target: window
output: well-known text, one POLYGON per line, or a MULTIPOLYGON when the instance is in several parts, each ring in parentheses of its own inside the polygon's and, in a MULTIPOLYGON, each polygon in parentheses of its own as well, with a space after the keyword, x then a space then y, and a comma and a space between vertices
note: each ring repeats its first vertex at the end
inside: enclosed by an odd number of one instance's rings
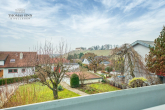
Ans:
POLYGON ((16 69, 8 69, 8 73, 18 73, 18 70, 16 69))
POLYGON ((14 73, 17 72, 17 69, 14 69, 14 73))
POLYGON ((9 68, 8 73, 12 73, 12 69, 10 69, 9 68))
POLYGON ((22 73, 26 72, 25 71, 25 69, 22 69, 22 73))
POLYGON ((11 60, 9 61, 14 63, 15 61, 15 59, 9 59, 11 60))

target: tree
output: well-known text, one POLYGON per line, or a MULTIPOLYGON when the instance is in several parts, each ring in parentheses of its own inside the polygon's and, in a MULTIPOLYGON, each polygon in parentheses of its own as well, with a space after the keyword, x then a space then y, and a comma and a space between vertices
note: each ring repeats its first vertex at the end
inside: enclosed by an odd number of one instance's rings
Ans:
POLYGON ((163 28, 161 32, 160 33, 159 37, 156 39, 155 39, 154 43, 154 47, 150 47, 150 51, 148 56, 147 54, 145 61, 146 60, 147 63, 146 64, 147 67, 150 72, 155 73, 158 75, 165 75, 165 28, 163 25, 163 28))
POLYGON ((113 68, 109 66, 107 68, 106 66, 106 70, 109 74, 113 69, 113 68))
POLYGON ((75 52, 73 58, 76 59, 77 59, 77 54, 75 52))
POLYGON ((125 44, 123 45, 119 48, 116 47, 112 52, 111 56, 110 56, 113 60, 114 65, 112 65, 116 68, 120 68, 119 69, 122 75, 124 75, 124 73, 127 73, 128 79, 136 77, 135 76, 135 71, 140 75, 146 74, 145 75, 148 73, 148 70, 147 70, 141 57, 132 47, 132 46, 128 44, 125 44))
POLYGON ((83 87, 85 80, 86 79, 87 79, 89 75, 87 73, 87 69, 85 68, 80 67, 79 69, 81 70, 78 72, 79 79, 81 83, 82 88, 83 87))
POLYGON ((91 65, 93 65, 94 70, 95 74, 97 71, 97 67, 102 61, 106 61, 107 59, 107 57, 103 56, 97 56, 96 54, 92 53, 87 53, 82 57, 85 58, 89 61, 91 65))
POLYGON ((44 85, 45 85, 50 89, 53 91, 54 99, 58 99, 58 92, 57 88, 59 83, 60 83, 63 78, 65 73, 69 70, 69 67, 65 66, 64 63, 66 63, 66 59, 65 59, 61 56, 66 53, 67 53, 67 44, 64 43, 66 42, 61 41, 55 50, 50 42, 45 42, 45 45, 42 47, 41 45, 38 50, 38 47, 36 50, 38 54, 36 60, 30 61, 36 65, 35 72, 35 73, 38 77, 40 82, 44 85), (56 53, 61 54, 58 57, 54 58, 50 58, 49 56, 50 54, 54 54, 56 53))
POLYGON ((79 59, 81 59, 81 57, 85 54, 83 53, 79 53, 81 54, 77 54, 79 55, 79 59))

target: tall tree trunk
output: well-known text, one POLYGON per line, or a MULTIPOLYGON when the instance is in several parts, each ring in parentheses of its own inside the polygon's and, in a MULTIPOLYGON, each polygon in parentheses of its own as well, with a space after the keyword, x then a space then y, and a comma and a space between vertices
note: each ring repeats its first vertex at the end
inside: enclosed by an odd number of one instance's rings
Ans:
POLYGON ((58 94, 57 85, 53 85, 53 91, 54 99, 58 99, 58 94))
POLYGON ((130 65, 130 74, 134 79, 135 76, 133 70, 134 72, 134 70, 131 58, 130 54, 128 52, 128 61, 130 65))

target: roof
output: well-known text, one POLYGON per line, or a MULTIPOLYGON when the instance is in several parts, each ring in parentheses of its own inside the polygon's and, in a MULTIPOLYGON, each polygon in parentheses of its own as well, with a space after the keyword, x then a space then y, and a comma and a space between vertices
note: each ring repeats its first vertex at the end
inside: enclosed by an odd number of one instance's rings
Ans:
MULTIPOLYGON (((85 74, 86 78, 84 79, 96 79, 103 78, 92 73, 86 72, 84 73, 85 74)), ((68 72, 65 74, 69 76, 69 77, 73 74, 75 73, 76 74, 79 76, 79 74, 82 75, 80 74, 84 74, 82 72, 68 72)))
POLYGON ((8 55, 9 54, 1 54, 0 52, 0 61, 2 61, 6 60, 6 59, 8 55))
POLYGON ((2 52, 1 50, 0 55, 2 60, 3 59, 6 57, 6 60, 4 65, 0 65, 0 68, 4 68, 15 67, 33 67, 34 65, 35 64, 29 61, 35 61, 35 60, 37 53, 38 52, 2 52), (23 53, 23 57, 21 60, 20 57, 20 53, 23 53), (10 62, 11 59, 15 59, 15 62, 10 62))
POLYGON ((104 61, 100 63, 104 64, 110 64, 110 62, 108 61, 104 61))
POLYGON ((51 62, 52 64, 60 62, 65 63, 69 63, 69 60, 68 60, 64 58, 53 58, 50 60, 50 64, 51 62))
POLYGON ((146 41, 142 40, 138 40, 134 42, 130 45, 134 46, 138 44, 140 44, 144 46, 149 48, 149 46, 153 47, 154 45, 154 41, 146 41))

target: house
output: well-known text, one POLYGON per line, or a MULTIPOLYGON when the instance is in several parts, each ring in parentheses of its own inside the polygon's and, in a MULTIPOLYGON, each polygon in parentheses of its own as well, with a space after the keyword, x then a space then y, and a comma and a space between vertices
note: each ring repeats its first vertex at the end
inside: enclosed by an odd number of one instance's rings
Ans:
MULTIPOLYGON (((138 40, 134 42, 131 44, 131 45, 136 52, 141 56, 142 60, 144 63, 145 64, 146 64, 145 59, 147 54, 148 55, 150 51, 150 48, 148 47, 154 47, 154 41, 146 41, 142 40, 138 40)), ((142 77, 140 76, 146 77, 145 73, 144 75, 145 71, 141 70, 141 73, 140 74, 138 70, 136 67, 134 71, 135 77, 142 77)), ((160 78, 164 84, 165 82, 165 77, 163 76, 159 76, 157 77, 161 77, 160 78)), ((157 75, 156 75, 153 73, 148 74, 151 76, 149 77, 155 77, 156 79, 157 75)))
POLYGON ((135 51, 137 51, 139 55, 142 55, 140 56, 144 59, 142 60, 145 61, 145 56, 149 54, 150 48, 149 50, 149 46, 152 47, 154 46, 154 41, 146 41, 142 40, 138 40, 134 42, 131 44, 131 45, 135 51))
POLYGON ((67 69, 69 70, 67 71, 73 71, 79 68, 79 64, 77 63, 70 63, 69 60, 68 60, 64 58, 51 58, 50 62, 52 65, 52 67, 55 72, 56 66, 52 64, 54 64, 59 63, 57 62, 62 62, 64 67, 67 69))
MULTIPOLYGON (((86 72, 87 73, 77 72, 67 72, 64 78, 63 77, 63 81, 67 83, 69 86, 70 84, 70 79, 71 75, 75 73, 76 74, 80 77, 79 78, 82 76, 83 77, 84 77, 84 84, 94 83, 101 82, 102 79, 103 78, 92 73, 86 72), (80 76, 80 75, 81 75, 81 76, 80 76), (84 75, 84 76, 83 76, 83 75, 84 75)), ((81 81, 79 81, 79 84, 81 84, 81 81)))
POLYGON ((85 50, 87 49, 83 47, 79 47, 74 50, 85 50))
MULTIPOLYGON (((82 64, 86 64, 89 65, 90 63, 85 57, 82 61, 82 64)), ((104 64, 106 66, 111 63, 108 61, 103 61, 99 64, 104 64)), ((98 57, 107 57, 105 56, 95 56, 98 57)))
POLYGON ((36 58, 37 54, 37 52, 2 52, 1 50, 0 55, 0 76, 1 78, 5 78, 20 77, 29 75, 34 74, 33 72, 35 68, 35 66, 33 62, 34 60, 35 62, 34 58, 36 58))

